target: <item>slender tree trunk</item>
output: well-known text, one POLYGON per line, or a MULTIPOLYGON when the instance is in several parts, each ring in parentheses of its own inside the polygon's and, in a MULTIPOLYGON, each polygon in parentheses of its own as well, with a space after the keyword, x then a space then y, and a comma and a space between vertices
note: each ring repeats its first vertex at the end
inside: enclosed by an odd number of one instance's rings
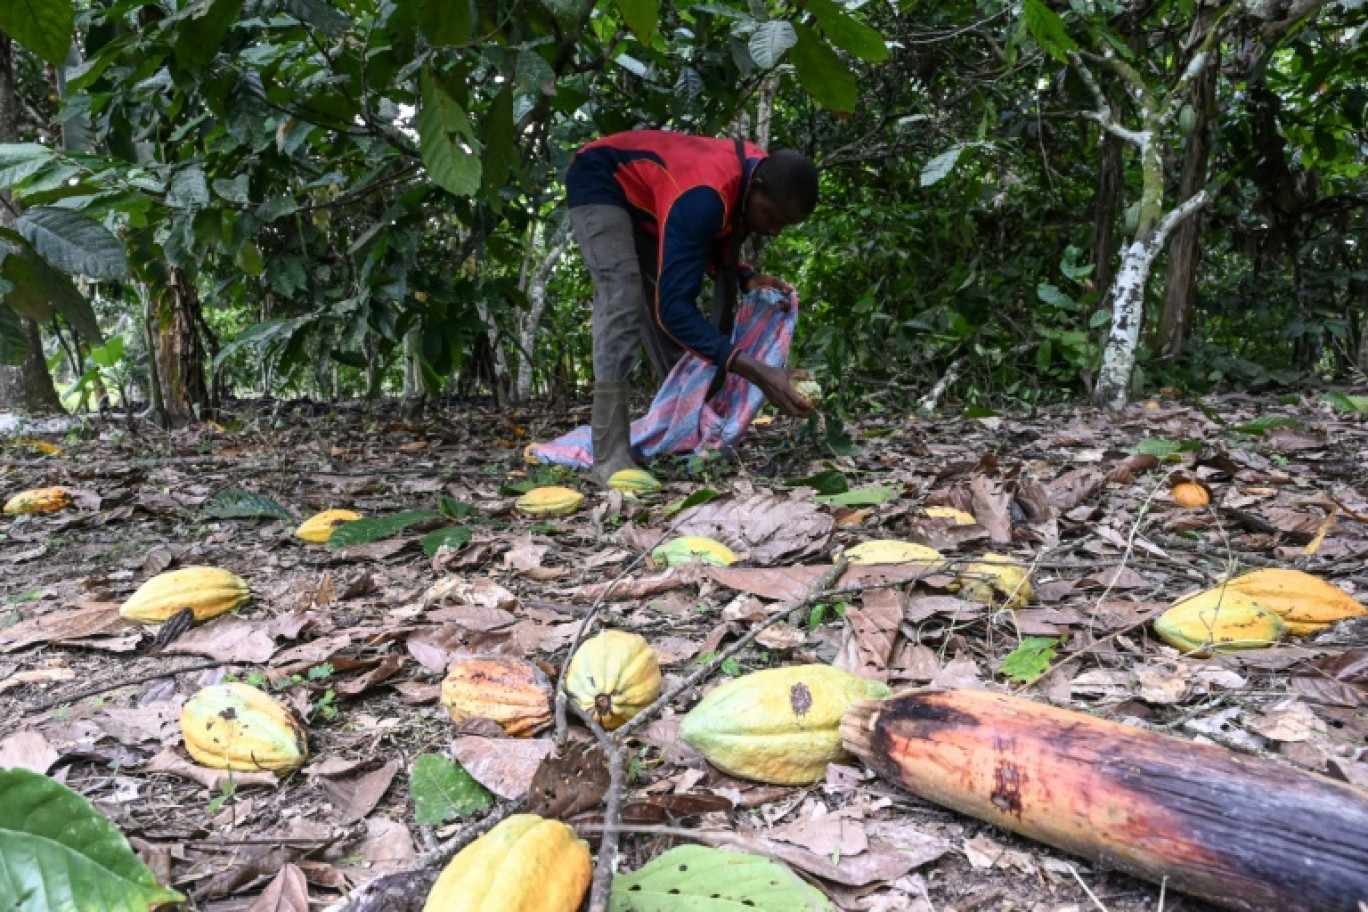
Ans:
MULTIPOLYGON (((26 317, 20 317, 27 348, 21 365, 0 365, 0 408, 39 413, 65 413, 58 396, 44 356, 41 333, 37 323, 26 317)), ((12 41, 6 34, 0 32, 0 143, 19 143, 18 117, 19 105, 14 76, 12 41)), ((14 212, 9 202, 10 194, 4 189, 4 201, 0 205, 0 226, 12 229, 15 223, 14 212)))
MULTIPOLYGON (((1164 296, 1158 325, 1150 350, 1162 357, 1174 357, 1181 354, 1191 330, 1203 232, 1203 216, 1198 212, 1177 228, 1169 247, 1169 256, 1164 279, 1164 296)), ((1215 116, 1215 93, 1218 64, 1214 61, 1192 84, 1190 102, 1195 119, 1188 136, 1178 194, 1180 199, 1189 199, 1206 186, 1215 116)), ((1210 13, 1206 13, 1208 24, 1202 29, 1209 28, 1210 13)))
POLYGON ((200 302, 192 279, 183 269, 174 268, 170 270, 167 286, 159 297, 155 340, 156 350, 155 355, 166 417, 173 426, 181 426, 208 416, 210 405, 208 387, 204 368, 205 350, 198 330, 200 302))
POLYGON ((540 322, 545 309, 547 288, 552 271, 567 249, 571 239, 569 220, 565 219, 550 239, 546 253, 527 277, 525 292, 529 301, 529 309, 519 322, 518 355, 518 365, 515 392, 518 401, 524 401, 531 395, 533 376, 533 356, 540 322))
POLYGON ((1119 138, 1108 133, 1103 134, 1098 185, 1092 204, 1093 234, 1091 248, 1091 261, 1096 265, 1092 278, 1096 288, 1107 289, 1113 280, 1116 247, 1115 228, 1120 206, 1124 181, 1123 143, 1119 138))

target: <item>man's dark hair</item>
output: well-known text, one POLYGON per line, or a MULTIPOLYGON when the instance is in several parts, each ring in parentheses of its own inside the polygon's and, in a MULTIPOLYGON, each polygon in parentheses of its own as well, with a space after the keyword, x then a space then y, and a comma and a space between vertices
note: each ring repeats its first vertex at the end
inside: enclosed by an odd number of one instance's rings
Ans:
POLYGON ((781 149, 772 153, 762 161, 759 174, 763 180, 763 192, 768 199, 792 215, 804 219, 811 215, 816 206, 818 198, 818 172, 814 163, 806 156, 792 149, 781 149))

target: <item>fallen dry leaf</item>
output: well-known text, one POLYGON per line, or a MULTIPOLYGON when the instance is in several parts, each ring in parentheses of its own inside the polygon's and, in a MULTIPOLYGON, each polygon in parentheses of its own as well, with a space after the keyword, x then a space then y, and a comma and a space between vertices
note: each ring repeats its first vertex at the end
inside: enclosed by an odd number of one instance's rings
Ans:
POLYGON ((35 731, 25 730, 11 735, 0 741, 0 770, 7 767, 22 768, 44 775, 62 756, 43 735, 35 731))
POLYGON ((495 794, 508 799, 518 798, 527 793, 540 764, 555 748, 551 738, 494 738, 478 736, 457 737, 451 744, 451 752, 471 776, 495 794))
POLYGON ((263 892, 250 906, 249 912, 309 912, 309 898, 307 882, 303 871, 293 863, 287 863, 279 871, 263 892))
POLYGON ((248 620, 231 614, 225 614, 187 632, 161 650, 169 654, 189 654, 202 655, 225 662, 259 664, 269 661, 276 652, 274 640, 266 622, 248 620))
POLYGON ((321 777, 320 782, 324 796, 337 809, 339 822, 346 824, 365 818, 377 805, 390 786, 401 765, 398 760, 392 760, 377 769, 363 775, 346 778, 321 777))

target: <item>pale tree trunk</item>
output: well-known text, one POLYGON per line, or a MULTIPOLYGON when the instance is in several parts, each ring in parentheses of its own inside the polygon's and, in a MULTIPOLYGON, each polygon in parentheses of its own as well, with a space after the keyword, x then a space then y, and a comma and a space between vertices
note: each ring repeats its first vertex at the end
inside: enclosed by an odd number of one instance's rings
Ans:
POLYGON ((518 365, 515 392, 517 400, 524 401, 531 396, 534 369, 533 358, 538 330, 545 308, 547 296, 547 287, 553 270, 567 249, 571 239, 569 220, 565 219, 554 233, 536 267, 525 275, 524 290, 529 302, 528 311, 519 319, 518 336, 518 365))
POLYGON ((155 357, 165 419, 173 426, 179 427, 208 416, 210 402, 204 367, 205 351, 198 327, 199 298, 193 280, 182 268, 170 269, 167 285, 157 299, 155 345, 155 357))
MULTIPOLYGON (((20 316, 27 347, 21 365, 0 365, 0 409, 49 414, 66 412, 57 393, 43 353, 41 333, 36 321, 20 316)), ((19 143, 18 116, 19 102, 14 78, 12 41, 7 35, 0 33, 0 143, 19 143)), ((4 190, 4 200, 0 204, 0 226, 13 229, 16 216, 9 200, 9 192, 4 190)))
POLYGON ((421 328, 416 324, 405 333, 403 340, 403 385, 402 396, 406 401, 421 397, 424 391, 421 373, 420 354, 421 328))
MULTIPOLYGON (((1203 217, 1198 213, 1178 227, 1170 245, 1163 287, 1164 296, 1157 329, 1151 347, 1152 352, 1162 357, 1175 357, 1181 354, 1191 331, 1203 230, 1203 217)), ((1195 120, 1187 136, 1183 167, 1178 191, 1179 199, 1189 199, 1206 186, 1215 115, 1215 94, 1218 68, 1214 61, 1192 84, 1190 103, 1195 120)), ((1193 30, 1192 39, 1199 42, 1211 26, 1212 12, 1204 10, 1193 30)))
POLYGON ((479 300, 476 304, 477 314, 484 323, 491 356, 490 367, 493 373, 490 381, 496 401, 502 400, 504 392, 511 388, 511 375, 506 355, 500 342, 502 334, 486 302, 479 300))

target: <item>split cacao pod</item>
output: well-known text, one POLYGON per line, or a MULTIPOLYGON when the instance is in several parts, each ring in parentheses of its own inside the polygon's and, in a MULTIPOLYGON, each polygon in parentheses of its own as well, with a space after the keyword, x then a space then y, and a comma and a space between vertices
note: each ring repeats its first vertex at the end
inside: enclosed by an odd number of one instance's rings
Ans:
POLYGON ((896 540, 883 539, 864 542, 847 549, 843 553, 851 564, 879 564, 914 563, 926 565, 928 569, 942 567, 945 563, 943 556, 936 550, 920 544, 896 540))
POLYGON ((793 382, 794 389, 810 404, 816 406, 822 401, 823 395, 823 389, 817 381, 809 379, 801 379, 793 382))
POLYGON ((120 616, 149 624, 162 623, 181 610, 189 607, 194 613, 194 621, 199 623, 228 612, 248 601, 251 595, 249 585, 234 573, 220 568, 204 566, 193 566, 156 575, 143 583, 120 608, 120 616))
POLYGON ((657 658, 649 643, 640 635, 623 631, 607 630, 583 642, 573 656, 567 670, 565 686, 567 692, 585 712, 591 714, 607 731, 616 729, 654 702, 660 695, 661 673, 657 658))
POLYGON ((50 487, 25 491, 11 497, 4 505, 3 512, 10 515, 19 515, 52 512, 63 509, 71 504, 70 494, 63 487, 50 487))
POLYGON ((1365 615, 1368 611, 1362 604, 1333 584, 1302 571, 1279 568, 1264 568, 1232 579, 1221 585, 1181 600, 1177 604, 1193 601, 1209 606, 1233 595, 1250 600, 1281 617, 1290 635, 1304 635, 1317 632, 1337 621, 1365 615))
POLYGON ((828 764, 848 757, 840 742, 839 723, 846 710, 855 700, 884 698, 891 692, 885 685, 828 665, 811 664, 762 670, 727 681, 710 691, 681 721, 680 737, 718 768, 729 775, 772 784, 793 785, 814 783, 824 778, 828 764))
POLYGON ((296 537, 312 543, 326 543, 338 526, 361 518, 361 514, 354 511, 343 509, 331 509, 319 513, 309 518, 298 527, 295 533, 296 537))
POLYGON ((551 687, 545 675, 531 662, 511 657, 495 656, 481 656, 455 662, 450 667, 441 687, 441 699, 453 721, 459 723, 476 719, 488 719, 497 723, 507 734, 517 737, 528 737, 551 723, 550 699, 551 687))
POLYGON ((1281 617, 1255 600, 1230 592, 1221 593, 1218 589, 1213 597, 1208 593, 1180 601, 1165 611, 1154 623, 1156 633, 1165 641, 1188 654, 1201 657, 1242 649, 1262 648, 1271 645, 1284 635, 1287 627, 1281 617))
POLYGON ((1207 489, 1201 485, 1190 482, 1183 482, 1173 486, 1170 492, 1171 497, 1175 503, 1184 508, 1194 508, 1209 505, 1211 501, 1211 496, 1207 489))
POLYGON ((725 566, 736 563, 738 559, 735 553, 725 545, 708 537, 691 535, 676 538, 659 546, 652 551, 651 556, 656 563, 671 567, 698 561, 716 566, 725 566))
POLYGON ((584 501, 584 495, 572 489, 560 486, 548 486, 534 489, 519 497, 515 504, 516 509, 523 515, 531 517, 558 517, 568 515, 576 511, 584 501))
POLYGON ((1033 594, 1028 568, 1007 556, 988 553, 981 562, 970 563, 949 588, 964 598, 991 606, 1013 609, 1020 608, 1028 603, 1033 594))
POLYGON ((658 480, 647 471, 640 469, 622 469, 612 474, 607 481, 607 487, 628 493, 637 494, 648 494, 660 490, 662 486, 658 480))
POLYGON ((307 738, 304 730, 287 707, 263 691, 240 681, 204 687, 184 704, 180 716, 180 725, 187 750, 198 763, 211 768, 240 771, 262 770, 285 771, 300 767, 307 757, 307 738))
POLYGON ((592 865, 588 845, 566 824, 531 814, 512 815, 458 853, 436 879, 424 905, 424 912, 576 912, 592 878, 592 865))

